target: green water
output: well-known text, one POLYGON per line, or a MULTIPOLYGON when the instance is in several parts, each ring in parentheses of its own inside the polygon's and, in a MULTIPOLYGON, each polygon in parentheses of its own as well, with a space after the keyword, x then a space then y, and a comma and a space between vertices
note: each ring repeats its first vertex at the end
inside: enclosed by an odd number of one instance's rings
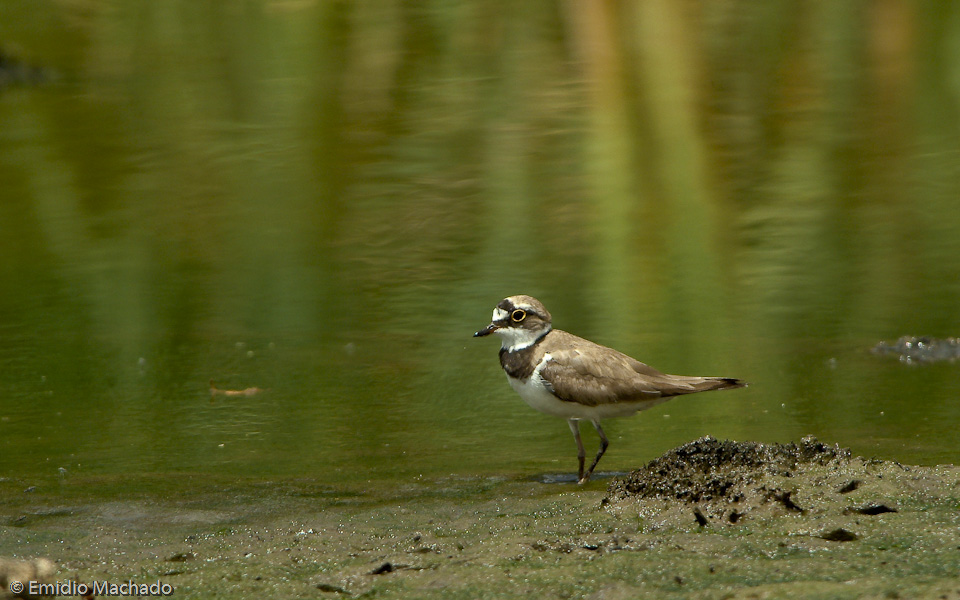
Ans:
POLYGON ((955 364, 911 366, 868 352, 875 343, 908 334, 960 335, 960 47, 954 42, 960 11, 949 7, 837 2, 822 5, 648 2, 617 12, 592 3, 94 2, 41 3, 7 0, 0 4, 0 49, 46 71, 47 81, 0 87, 0 476, 49 481, 99 475, 280 478, 301 477, 337 486, 486 477, 526 478, 576 470, 575 446, 564 422, 532 411, 507 387, 492 339, 471 339, 503 296, 526 292, 544 301, 556 326, 616 347, 667 372, 738 377, 752 383, 744 390, 682 398, 606 427, 612 443, 599 471, 633 469, 669 448, 705 434, 742 440, 787 441, 810 433, 867 455, 925 464, 960 461, 960 378, 955 364), (255 396, 210 398, 208 381, 224 389, 262 388, 255 396))

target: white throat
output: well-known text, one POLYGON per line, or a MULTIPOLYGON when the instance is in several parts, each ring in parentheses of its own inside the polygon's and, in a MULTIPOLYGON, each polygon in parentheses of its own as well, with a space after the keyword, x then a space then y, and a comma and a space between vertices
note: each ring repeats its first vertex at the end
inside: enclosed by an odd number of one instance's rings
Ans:
POLYGON ((502 341, 501 348, 508 352, 512 352, 525 349, 534 344, 541 336, 550 331, 550 327, 535 331, 522 328, 510 327, 496 329, 495 333, 501 337, 502 341))

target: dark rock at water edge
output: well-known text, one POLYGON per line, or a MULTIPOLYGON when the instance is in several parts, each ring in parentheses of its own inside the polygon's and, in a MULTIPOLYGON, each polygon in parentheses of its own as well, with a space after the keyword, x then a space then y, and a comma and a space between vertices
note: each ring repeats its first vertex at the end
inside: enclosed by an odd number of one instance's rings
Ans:
POLYGON ((51 79, 50 72, 46 69, 29 63, 0 48, 0 90, 17 85, 37 85, 45 83, 51 79))
POLYGON ((904 336, 893 342, 881 341, 872 348, 871 352, 878 355, 899 357, 899 361, 907 364, 928 363, 943 361, 954 361, 960 358, 960 339, 951 337, 947 338, 937 338, 926 336, 904 336))

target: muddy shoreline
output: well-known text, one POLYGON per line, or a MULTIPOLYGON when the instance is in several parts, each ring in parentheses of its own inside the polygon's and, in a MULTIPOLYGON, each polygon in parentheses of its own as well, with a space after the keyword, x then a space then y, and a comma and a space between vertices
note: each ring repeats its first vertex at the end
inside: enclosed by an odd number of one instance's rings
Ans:
POLYGON ((0 482, 0 556, 10 559, 50 558, 58 567, 52 581, 166 583, 177 598, 277 597, 298 598, 505 598, 525 595, 549 598, 960 598, 960 469, 954 466, 920 467, 852 456, 846 450, 811 439, 783 446, 727 442, 704 438, 676 448, 627 476, 592 482, 586 486, 479 477, 421 481, 375 494, 359 489, 340 489, 312 480, 221 482, 199 491, 184 481, 179 494, 152 492, 170 487, 169 477, 74 479, 56 484, 5 478, 0 482), (140 490, 116 500, 118 488, 140 490))

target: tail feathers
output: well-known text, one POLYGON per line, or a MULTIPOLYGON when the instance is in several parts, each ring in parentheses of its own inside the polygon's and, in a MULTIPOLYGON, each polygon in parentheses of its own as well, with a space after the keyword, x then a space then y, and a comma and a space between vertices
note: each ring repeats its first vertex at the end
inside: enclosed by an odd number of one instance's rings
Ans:
POLYGON ((733 389, 747 386, 747 382, 734 378, 712 377, 680 376, 671 375, 666 377, 664 381, 658 382, 658 390, 662 397, 666 397, 714 390, 733 389))
POLYGON ((702 378, 701 382, 694 385, 697 391, 703 391, 725 389, 732 389, 744 387, 748 385, 745 381, 736 378, 714 377, 702 378))

